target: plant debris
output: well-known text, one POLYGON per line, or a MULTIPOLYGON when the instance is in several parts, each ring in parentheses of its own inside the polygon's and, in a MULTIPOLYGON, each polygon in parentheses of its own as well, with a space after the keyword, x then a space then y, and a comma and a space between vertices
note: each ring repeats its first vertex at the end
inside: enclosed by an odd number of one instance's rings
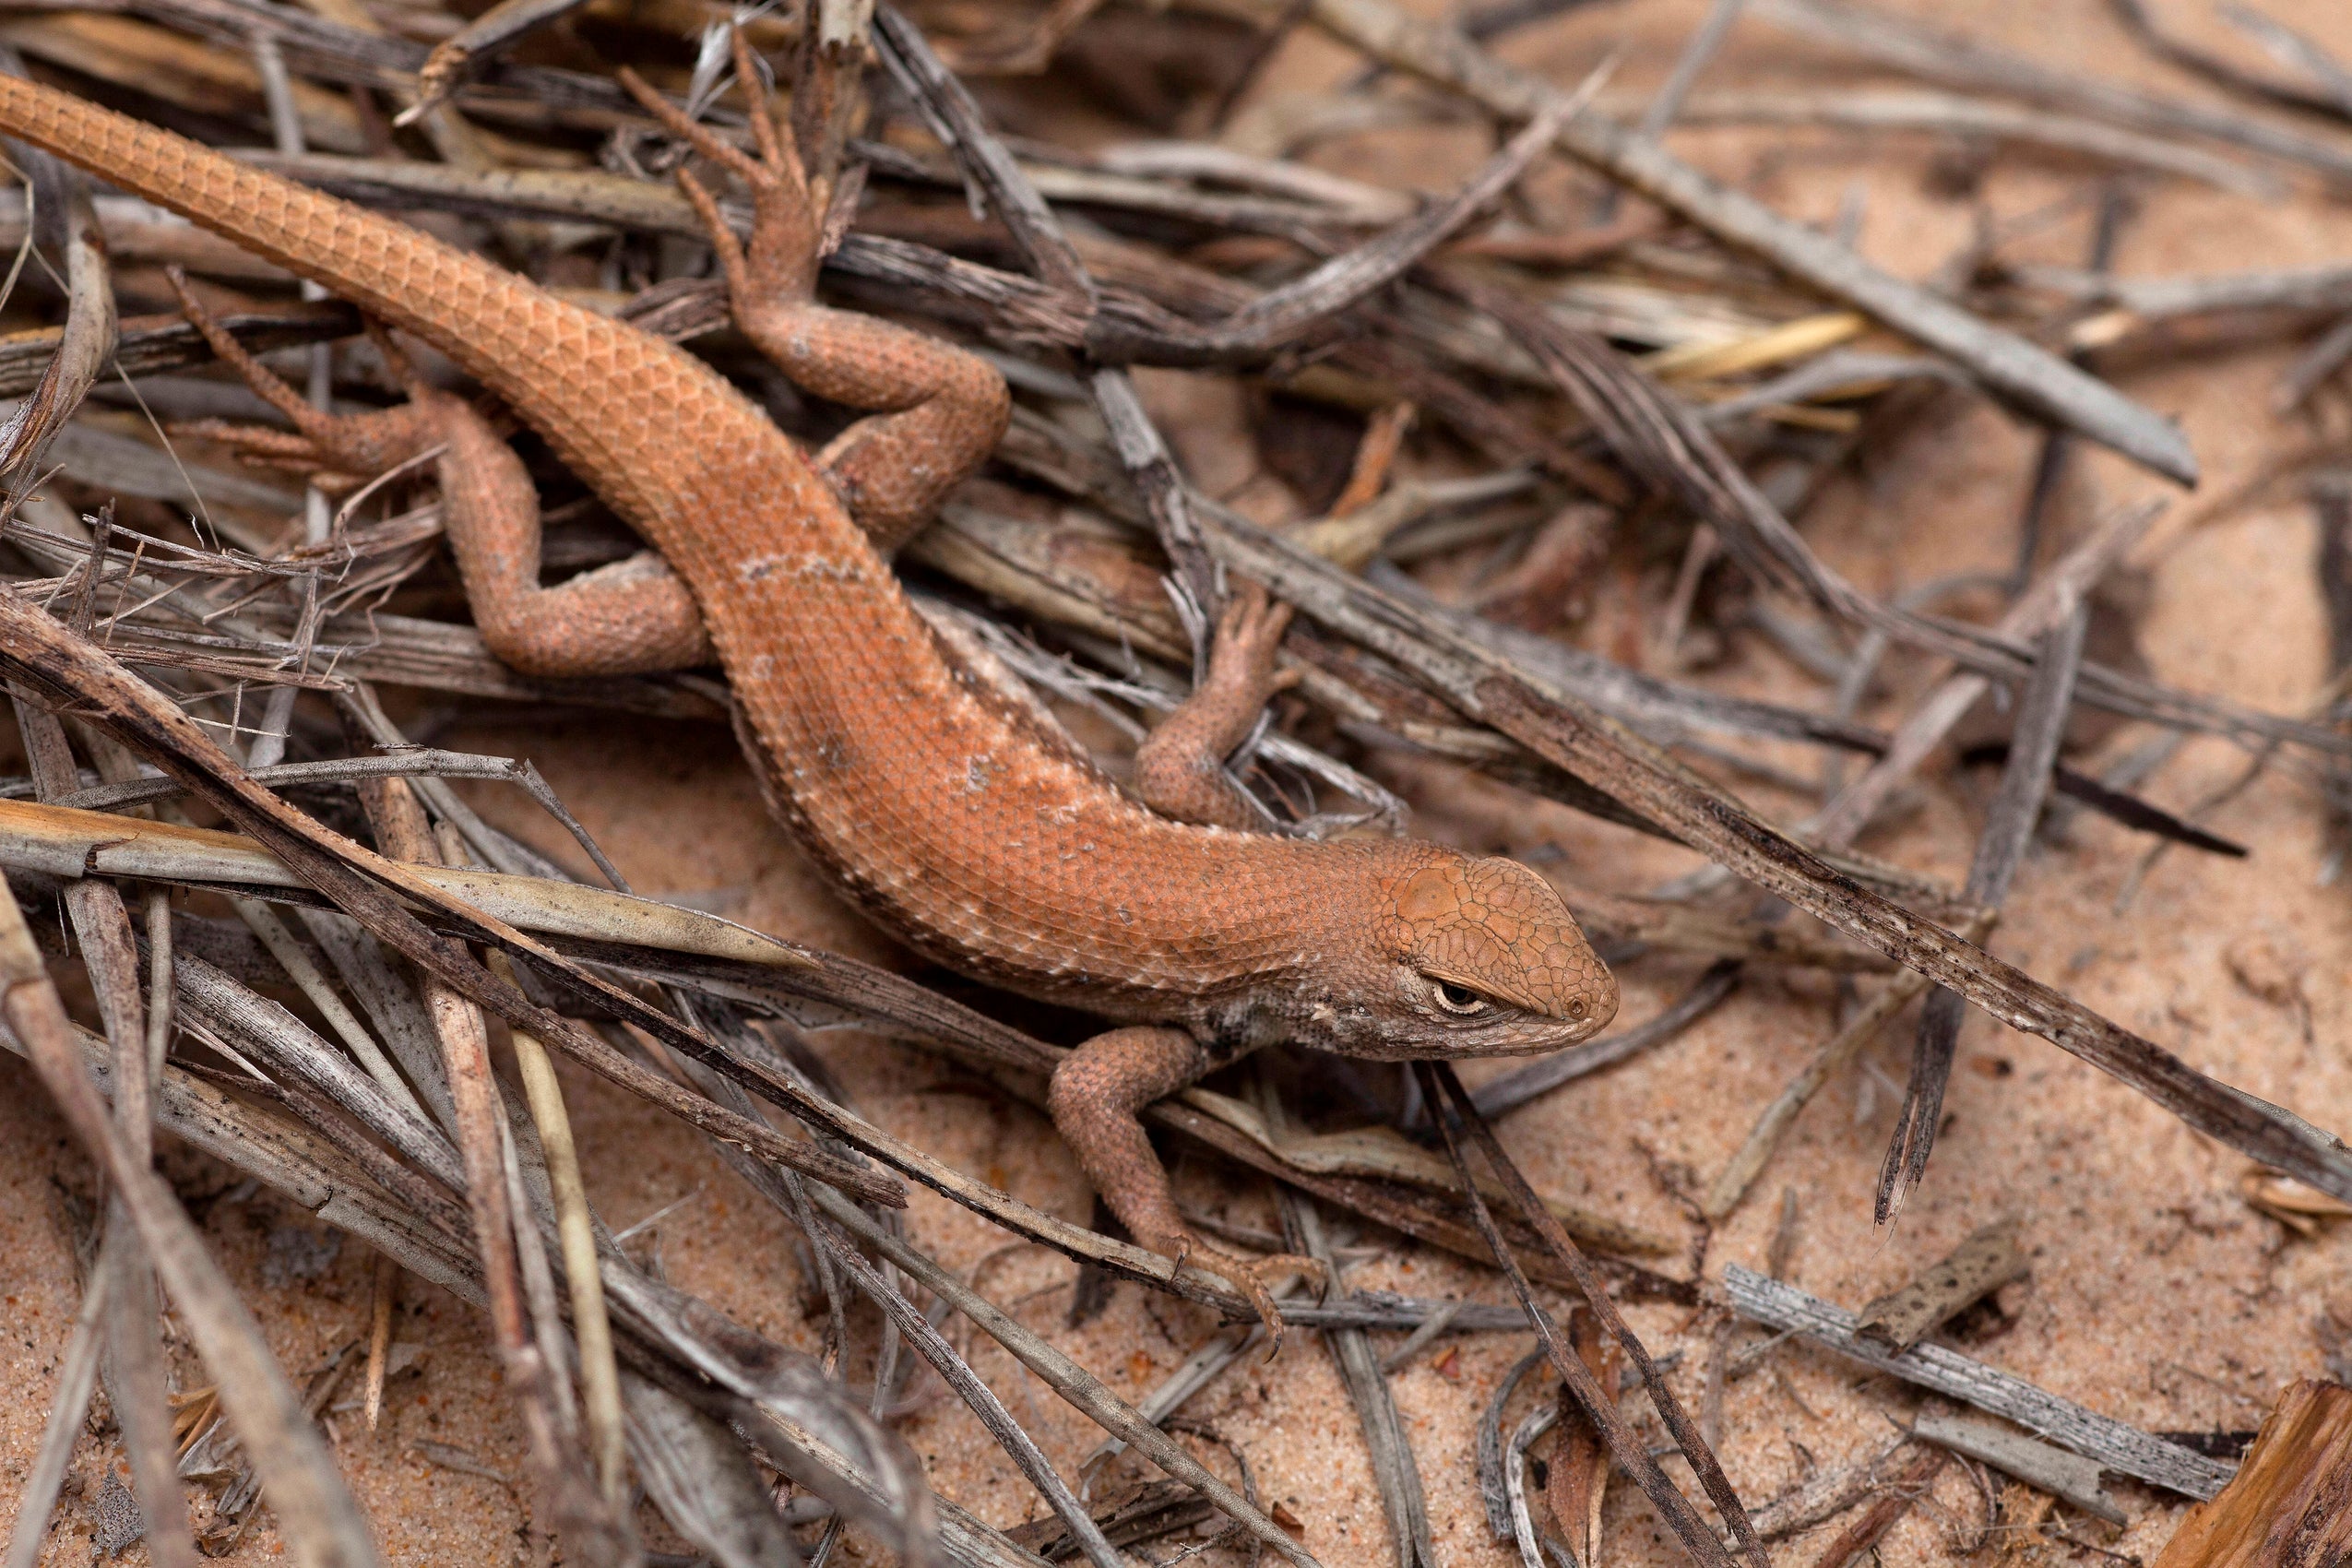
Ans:
POLYGON ((2339 1560, 2352 1546, 2352 1391, 2342 1384, 2305 1379, 2289 1385, 2264 1421, 2236 1478, 2223 1492, 2192 1511, 2157 1561, 2157 1568, 2213 1568, 2239 1564, 2318 1565, 2339 1560))

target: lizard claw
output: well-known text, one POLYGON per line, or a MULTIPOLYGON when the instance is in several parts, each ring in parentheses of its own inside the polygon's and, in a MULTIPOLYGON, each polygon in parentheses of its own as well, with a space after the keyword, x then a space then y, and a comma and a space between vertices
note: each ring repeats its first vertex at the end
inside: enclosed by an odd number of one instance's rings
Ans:
POLYGON ((743 31, 734 28, 731 38, 738 80, 758 156, 744 151, 689 117, 625 65, 618 74, 623 85, 666 129, 742 182, 753 196, 754 220, 748 247, 739 241, 709 191, 687 168, 677 171, 679 184, 707 229, 737 306, 805 301, 813 297, 822 235, 822 220, 800 153, 788 134, 777 125, 759 89, 760 72, 743 31))
POLYGON ((1273 1288, 1301 1275, 1313 1280, 1316 1298, 1319 1301, 1331 1289, 1331 1270, 1320 1260, 1310 1256, 1283 1253, 1228 1265, 1229 1272, 1241 1286, 1269 1334, 1265 1363, 1271 1363, 1279 1353, 1287 1330, 1273 1288))
POLYGON ((1301 1275, 1313 1278, 1318 1301, 1330 1289, 1331 1271, 1317 1258, 1297 1254, 1280 1253, 1244 1259, 1210 1248, 1186 1234, 1164 1238, 1156 1250, 1175 1258, 1170 1273, 1170 1280, 1186 1261, 1197 1257, 1204 1265, 1238 1285, 1269 1335, 1265 1360, 1269 1362, 1278 1354, 1288 1330, 1274 1291, 1301 1275))

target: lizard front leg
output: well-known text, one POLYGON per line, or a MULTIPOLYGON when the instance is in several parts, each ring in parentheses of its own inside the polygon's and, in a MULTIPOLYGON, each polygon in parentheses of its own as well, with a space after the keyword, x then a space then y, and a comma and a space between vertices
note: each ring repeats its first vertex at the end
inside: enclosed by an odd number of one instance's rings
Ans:
POLYGON ((1176 820, 1239 829, 1263 828, 1265 814, 1234 783, 1225 769, 1226 759, 1249 733, 1270 695, 1296 683, 1298 672, 1276 671, 1274 661, 1292 612, 1290 605, 1273 600, 1254 583, 1244 583, 1232 597, 1218 624, 1207 676, 1189 697, 1154 729, 1135 752, 1134 782, 1136 792, 1152 809, 1176 820))
POLYGON ((1313 1259, 1283 1254, 1254 1260, 1238 1259, 1203 1242, 1183 1222, 1175 1204, 1167 1173, 1136 1115, 1140 1109, 1191 1084, 1215 1064, 1208 1051, 1188 1033, 1174 1028, 1138 1026, 1111 1029, 1088 1040, 1060 1063, 1051 1077, 1048 1105, 1056 1127, 1099 1194, 1142 1245, 1181 1263, 1197 1256, 1241 1285, 1271 1335, 1270 1357, 1279 1347, 1284 1326, 1269 1281, 1303 1270, 1320 1275, 1323 1266, 1313 1259))
POLYGON ((550 677, 614 676, 685 669, 710 662, 713 654, 697 607, 661 558, 647 551, 548 588, 540 585, 541 529, 537 492, 519 457, 471 403, 419 381, 389 338, 377 334, 378 346, 410 394, 408 405, 374 413, 336 415, 313 408, 221 329, 175 275, 182 309, 220 359, 297 426, 293 433, 208 421, 184 427, 188 433, 224 442, 252 459, 301 471, 327 469, 362 478, 434 451, 445 528, 477 624, 493 655, 523 673, 550 677))
POLYGON ((832 310, 814 303, 823 214, 814 209, 800 156, 756 91, 760 75, 741 30, 731 38, 748 119, 760 154, 755 159, 710 133, 624 68, 620 79, 668 129, 746 184, 754 199, 754 222, 748 248, 737 240, 707 189, 685 168, 679 171, 680 184, 701 216, 730 288, 734 318, 745 336, 800 387, 838 404, 876 411, 842 431, 816 458, 854 518, 885 555, 931 518, 944 493, 980 466, 1000 441, 1010 417, 1010 397, 1001 375, 982 359, 944 341, 866 315, 832 310))

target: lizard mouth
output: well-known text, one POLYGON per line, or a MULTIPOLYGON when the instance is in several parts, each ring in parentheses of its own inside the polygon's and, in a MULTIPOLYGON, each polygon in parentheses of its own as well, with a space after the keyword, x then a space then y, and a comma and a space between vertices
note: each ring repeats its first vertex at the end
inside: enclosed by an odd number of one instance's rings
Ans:
POLYGON ((1461 1053, 1487 1056, 1541 1054, 1581 1043, 1596 1036, 1613 1016, 1615 1008, 1597 1009, 1586 1019, 1524 1018, 1508 1022, 1491 1039, 1479 1041, 1472 1050, 1461 1053))

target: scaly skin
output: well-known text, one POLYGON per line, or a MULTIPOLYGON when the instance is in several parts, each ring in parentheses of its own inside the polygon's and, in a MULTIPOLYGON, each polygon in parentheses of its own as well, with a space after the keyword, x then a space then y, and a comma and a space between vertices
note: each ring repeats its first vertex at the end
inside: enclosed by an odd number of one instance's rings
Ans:
MULTIPOLYGON (((1549 1051, 1591 1036, 1614 1015, 1617 988, 1551 887, 1519 865, 1411 840, 1315 842, 1167 819, 1121 791, 954 671, 900 589, 884 554, 994 446, 1009 407, 1002 381, 981 361, 922 335, 812 303, 814 225, 797 160, 758 113, 756 161, 667 116, 752 185, 759 215, 748 255, 737 248, 698 185, 745 333, 813 392, 884 413, 859 422, 815 464, 722 377, 677 348, 544 293, 525 280, 398 222, 246 167, 188 140, 28 81, 0 77, 0 127, 319 283, 447 353, 537 431, 668 563, 539 589, 537 504, 514 457, 462 400, 419 387, 410 407, 365 421, 321 421, 250 445, 363 474, 439 440, 451 535, 481 625, 501 656, 546 674, 678 668, 713 648, 733 684, 746 741, 778 815, 839 888, 918 952, 989 982, 1123 1023, 1068 1058, 1051 1087, 1054 1119, 1101 1193, 1144 1243, 1172 1256, 1213 1254, 1182 1226, 1134 1110, 1246 1051, 1280 1039, 1367 1058, 1497 1055, 1549 1051)), ((1237 808, 1212 766, 1266 697, 1282 617, 1248 598, 1224 625, 1211 679, 1146 752, 1142 788, 1170 813, 1235 822, 1237 808)), ((1219 1261, 1271 1313, 1264 1265, 1219 1261)))

